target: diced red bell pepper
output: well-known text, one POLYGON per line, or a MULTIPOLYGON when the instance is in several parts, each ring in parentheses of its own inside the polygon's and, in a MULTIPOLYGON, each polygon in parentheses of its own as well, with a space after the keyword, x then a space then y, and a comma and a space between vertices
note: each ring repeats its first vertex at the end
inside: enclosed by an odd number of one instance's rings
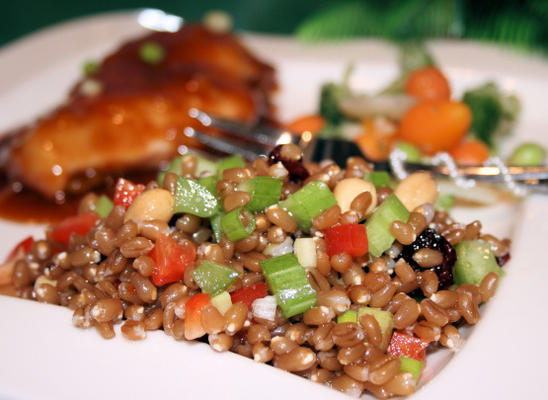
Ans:
POLYGON ((418 338, 412 335, 399 331, 394 331, 390 344, 388 348, 387 352, 395 356, 403 356, 415 359, 424 363, 426 359, 425 353, 430 341, 418 338))
POLYGON ((239 302, 241 302, 247 305, 249 310, 251 310, 251 306, 254 300, 266 297, 268 294, 265 283, 258 283, 253 285, 239 289, 231 293, 230 292, 231 299, 233 304, 239 302))
POLYGON ((141 194, 145 189, 145 185, 141 184, 135 184, 128 180, 123 178, 119 178, 115 188, 114 199, 113 201, 115 205, 122 205, 127 209, 139 194, 141 194))
POLYGON ((326 250, 329 257, 342 253, 347 253, 353 257, 360 257, 366 254, 368 250, 368 240, 365 226, 362 224, 344 224, 332 227, 326 230, 324 237, 325 237, 326 250))
POLYGON ((186 303, 185 308, 184 331, 184 335, 187 340, 192 340, 203 336, 206 332, 202 326, 201 321, 201 313, 204 307, 210 303, 210 295, 206 293, 198 293, 190 298, 186 303))
POLYGON ((154 247, 148 255, 156 262, 152 272, 152 279, 155 285, 160 286, 183 279, 185 268, 196 259, 196 247, 192 242, 188 241, 187 245, 182 245, 178 243, 170 237, 162 234, 157 240, 154 247))
POLYGON ((49 237, 53 240, 68 246, 70 236, 74 233, 85 235, 96 223, 99 218, 99 214, 92 212, 69 217, 65 219, 55 226, 53 228, 49 233, 49 237))
POLYGON ((25 254, 29 253, 33 245, 34 241, 33 237, 32 236, 28 236, 17 244, 12 250, 9 254, 5 260, 5 264, 13 260, 19 253, 25 254))

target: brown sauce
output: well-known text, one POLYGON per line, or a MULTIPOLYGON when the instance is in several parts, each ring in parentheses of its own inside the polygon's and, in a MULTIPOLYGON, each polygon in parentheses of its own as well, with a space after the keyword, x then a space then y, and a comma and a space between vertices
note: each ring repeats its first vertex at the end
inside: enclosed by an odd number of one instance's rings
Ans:
MULTIPOLYGON (((80 194, 68 195, 62 203, 57 203, 32 190, 25 188, 17 192, 12 189, 12 185, 4 179, 0 179, 0 219, 24 223, 39 223, 46 224, 59 222, 65 218, 77 214, 81 198, 91 191, 98 194, 106 194, 112 197, 116 181, 121 174, 104 176, 99 186, 80 194)), ((156 172, 150 171, 139 171, 127 173, 123 176, 135 183, 143 183, 145 184, 156 177, 156 172)))

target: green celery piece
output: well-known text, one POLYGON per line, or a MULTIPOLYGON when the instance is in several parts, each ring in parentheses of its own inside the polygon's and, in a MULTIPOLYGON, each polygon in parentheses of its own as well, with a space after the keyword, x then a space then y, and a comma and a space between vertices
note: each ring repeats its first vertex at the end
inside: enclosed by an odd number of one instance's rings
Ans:
POLYGON ((391 182, 390 175, 385 171, 373 171, 364 175, 363 179, 372 183, 375 187, 377 189, 381 187, 389 186, 391 182))
POLYGON ((393 314, 387 311, 382 310, 378 308, 363 306, 358 309, 358 322, 360 317, 366 314, 371 314, 376 320, 379 325, 382 335, 382 342, 380 346, 382 348, 386 348, 388 345, 391 339, 393 327, 393 314))
POLYGON ((403 356, 399 356, 401 362, 400 371, 404 371, 409 372, 412 374, 417 382, 424 366, 424 363, 418 360, 403 356))
POLYGON ((166 169, 159 172, 157 180, 160 185, 162 184, 165 174, 169 172, 174 173, 177 175, 182 175, 181 165, 184 160, 188 157, 192 157, 196 158, 197 162, 195 176, 199 177, 203 175, 216 175, 217 171, 217 163, 216 163, 198 155, 198 154, 191 153, 181 156, 177 156, 172 159, 169 163, 166 169))
POLYGON ((109 214, 113 207, 113 202, 105 195, 101 195, 97 201, 95 205, 95 211, 101 218, 105 218, 109 214))
POLYGON ((197 285, 202 289, 202 292, 208 293, 213 297, 222 292, 233 282, 234 282, 239 275, 239 273, 233 269, 226 266, 214 263, 210 261, 202 261, 202 263, 195 269, 191 272, 197 285))
POLYGON ((174 213, 187 213, 202 217, 211 217, 219 211, 219 203, 217 199, 206 187, 191 179, 182 177, 178 177, 177 188, 176 187, 174 213))
POLYGON ((217 164, 217 175, 218 179, 222 179, 222 174, 225 169, 235 168, 240 167, 245 167, 245 160, 239 155, 234 155, 221 159, 217 164))
POLYGON ((395 239, 390 230, 390 226, 393 221, 398 220, 403 222, 407 222, 410 213, 393 193, 387 199, 386 198, 365 223, 369 245, 369 250, 370 254, 376 257, 380 256, 391 246, 395 239))
POLYGON ((337 316, 337 323, 354 322, 358 322, 358 315, 356 311, 350 310, 348 310, 343 313, 337 316))
POLYGON ((227 237, 230 241, 235 242, 239 240, 243 239, 249 236, 254 232, 256 225, 254 217, 250 214, 250 222, 247 226, 243 226, 240 218, 240 214, 243 210, 243 207, 239 207, 222 216, 221 215, 220 224, 222 231, 227 237))
POLYGON ((219 211, 219 212, 211 217, 210 218, 210 224, 215 241, 218 243, 220 242, 223 236, 223 232, 221 224, 221 220, 222 218, 226 213, 223 211, 219 211))
POLYGON ((316 293, 308 281, 305 269, 299 263, 294 253, 264 260, 260 262, 263 272, 268 284, 275 296, 278 304, 286 318, 305 312, 316 304, 316 293))
POLYGON ((299 226, 304 232, 308 232, 312 224, 312 219, 316 217, 329 208, 337 204, 333 194, 327 185, 320 181, 309 183, 299 190, 291 195, 285 200, 279 203, 281 207, 292 214, 299 226))
POLYGON ((253 213, 262 211, 269 206, 275 204, 279 201, 281 194, 283 183, 281 179, 263 176, 259 176, 250 179, 238 185, 238 190, 246 191, 252 196, 251 201, 245 206, 247 210, 253 213))
POLYGON ((216 187, 217 180, 216 176, 209 176, 207 177, 203 177, 198 179, 198 182, 202 185, 211 193, 216 197, 218 193, 216 187))
POLYGON ((457 259, 454 268, 454 279, 456 286, 465 283, 470 283, 475 285, 479 285, 485 276, 490 272, 494 272, 500 277, 504 276, 504 272, 497 263, 488 242, 481 240, 468 240, 458 243, 455 247, 457 259))

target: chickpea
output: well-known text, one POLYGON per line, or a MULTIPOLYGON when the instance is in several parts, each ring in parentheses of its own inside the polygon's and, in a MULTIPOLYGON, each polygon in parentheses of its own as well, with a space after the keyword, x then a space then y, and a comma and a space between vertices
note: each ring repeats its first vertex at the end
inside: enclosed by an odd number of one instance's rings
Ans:
POLYGON ((131 220, 143 221, 158 220, 168 222, 171 218, 173 214, 174 198, 168 190, 156 188, 156 189, 147 190, 138 196, 129 207, 124 217, 124 222, 131 220))
POLYGON ((346 178, 337 183, 333 192, 336 200, 341 209, 341 214, 349 211, 352 201, 360 194, 364 192, 368 192, 371 194, 372 200, 364 215, 367 215, 375 208, 377 200, 376 189, 372 183, 359 178, 346 178))
POLYGON ((404 179, 399 183, 394 192, 398 198, 409 211, 412 211, 416 208, 426 203, 433 204, 435 203, 438 195, 438 189, 436 183, 428 172, 415 172, 404 179))

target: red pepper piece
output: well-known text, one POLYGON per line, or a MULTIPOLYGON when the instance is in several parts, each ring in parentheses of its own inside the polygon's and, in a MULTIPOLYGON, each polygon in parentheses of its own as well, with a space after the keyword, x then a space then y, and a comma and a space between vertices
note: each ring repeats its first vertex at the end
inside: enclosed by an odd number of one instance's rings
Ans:
POLYGON ((247 305, 249 310, 251 310, 251 306, 254 300, 266 297, 268 294, 265 283, 258 283, 253 285, 239 289, 231 293, 230 292, 231 299, 233 304, 237 302, 241 302, 247 305))
POLYGON ((21 253, 25 254, 29 253, 33 245, 34 241, 33 237, 32 236, 28 236, 16 245, 9 254, 5 260, 5 264, 13 260, 17 255, 21 253))
POLYGON ((98 214, 91 212, 92 213, 87 213, 69 217, 62 221, 49 232, 49 238, 65 245, 68 245, 70 237, 73 233, 84 235, 94 226, 99 218, 98 214))
POLYGON ((201 313, 204 307, 210 303, 210 295, 206 293, 198 293, 190 298, 186 303, 185 308, 184 331, 184 335, 187 340, 192 340, 200 337, 206 334, 206 332, 202 326, 201 321, 201 313))
POLYGON ((343 253, 347 253, 353 257, 360 257, 366 254, 368 250, 368 240, 365 226, 362 224, 344 224, 328 228, 324 234, 327 253, 330 257, 337 254, 343 253))
POLYGON ((404 333, 400 331, 394 331, 390 344, 388 348, 387 352, 395 356, 403 356, 415 359, 424 363, 426 359, 425 352, 430 342, 422 339, 421 339, 409 334, 404 333))
POLYGON ((152 280, 155 285, 160 286, 183 279, 185 267, 195 260, 196 256, 196 248, 194 244, 189 241, 185 246, 178 243, 170 237, 162 234, 157 240, 154 247, 148 255, 156 262, 152 272, 152 280))
POLYGON ((138 195, 142 193, 145 189, 145 185, 141 184, 135 184, 128 180, 123 178, 119 178, 116 185, 115 190, 113 203, 116 205, 122 205, 127 209, 138 195))

